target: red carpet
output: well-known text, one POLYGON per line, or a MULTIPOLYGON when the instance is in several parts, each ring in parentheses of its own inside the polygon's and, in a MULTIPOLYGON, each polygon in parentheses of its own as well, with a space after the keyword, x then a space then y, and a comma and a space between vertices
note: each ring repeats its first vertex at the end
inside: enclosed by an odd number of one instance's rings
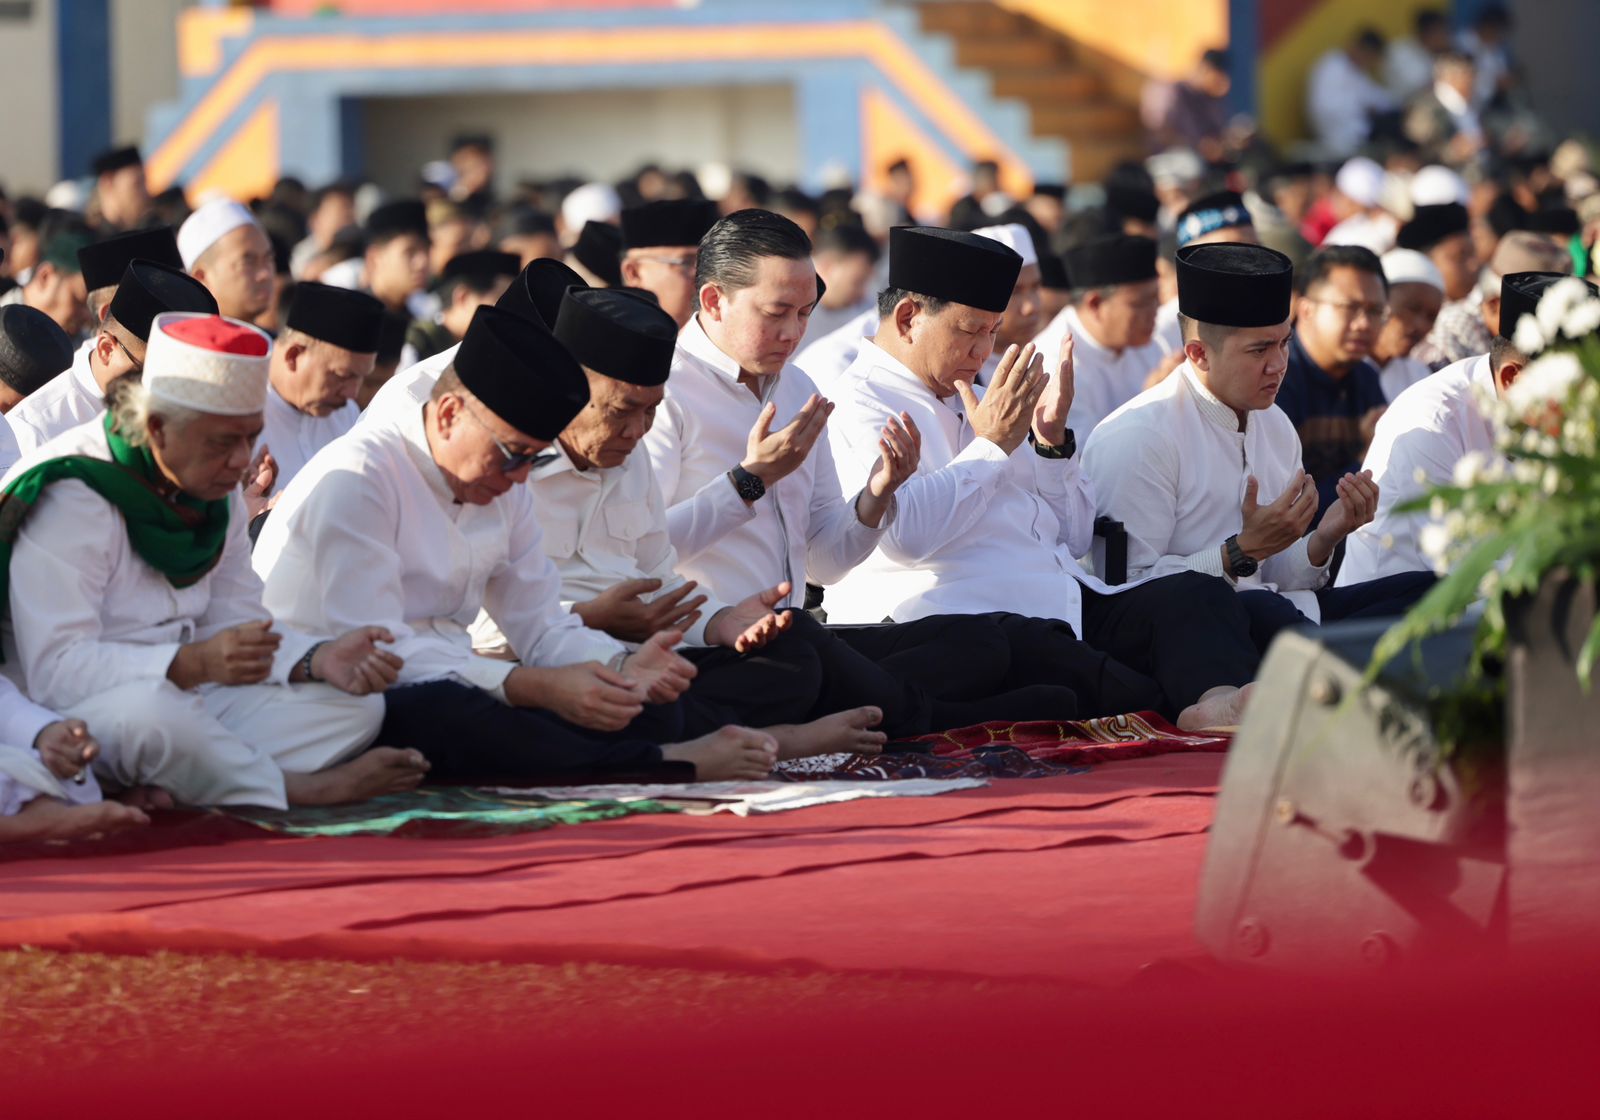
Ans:
POLYGON ((930 798, 863 801, 757 818, 660 816, 626 818, 515 836, 452 840, 250 838, 216 845, 60 860, 10 862, 0 914, 0 943, 118 950, 230 948, 324 956, 626 961, 759 969, 798 964, 841 970, 914 971, 1118 982, 1152 959, 1196 954, 1191 929, 1194 893, 1222 755, 1185 754, 1104 764, 1089 774, 1007 783, 930 798))

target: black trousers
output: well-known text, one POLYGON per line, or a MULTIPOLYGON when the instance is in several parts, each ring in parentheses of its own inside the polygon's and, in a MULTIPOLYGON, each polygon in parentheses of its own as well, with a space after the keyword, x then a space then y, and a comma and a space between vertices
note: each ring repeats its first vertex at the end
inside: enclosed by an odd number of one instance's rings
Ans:
POLYGON ((1083 638, 1065 622, 1017 615, 996 615, 1011 641, 1013 666, 1008 685, 1045 681, 1066 684, 1078 694, 1082 718, 1153 709, 1172 719, 1212 687, 1243 685, 1254 679, 1260 658, 1250 638, 1249 620, 1233 589, 1220 578, 1185 571, 1104 596, 1084 587, 1082 594, 1083 638))
MULTIPOLYGON (((1316 592, 1323 623, 1329 623, 1361 618, 1399 617, 1404 614, 1433 587, 1438 578, 1430 572, 1406 572, 1344 587, 1329 587, 1316 592)), ((1254 589, 1237 593, 1249 617, 1252 640, 1263 655, 1275 637, 1286 628, 1313 625, 1291 601, 1276 592, 1254 589)))
POLYGON ((682 648, 681 654, 697 666, 697 676, 681 700, 684 712, 684 736, 691 738, 710 733, 723 725, 736 724, 758 728, 804 722, 825 713, 818 712, 824 669, 812 641, 791 632, 782 634, 757 651, 744 655, 724 647, 682 648))
POLYGON ((511 707, 480 689, 449 679, 398 687, 386 693, 386 715, 377 743, 418 750, 433 764, 427 780, 441 784, 498 784, 519 785, 638 781, 693 781, 696 772, 693 764, 663 760, 659 744, 683 740, 685 712, 682 703, 650 706, 622 732, 608 733, 580 728, 546 711, 511 707))

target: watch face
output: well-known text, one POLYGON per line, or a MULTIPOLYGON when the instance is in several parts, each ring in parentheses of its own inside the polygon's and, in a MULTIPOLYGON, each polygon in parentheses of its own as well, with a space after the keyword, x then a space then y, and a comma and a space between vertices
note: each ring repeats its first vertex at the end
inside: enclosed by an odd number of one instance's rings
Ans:
POLYGON ((756 501, 765 495, 765 485, 758 476, 741 470, 735 473, 736 489, 742 499, 748 501, 756 501))

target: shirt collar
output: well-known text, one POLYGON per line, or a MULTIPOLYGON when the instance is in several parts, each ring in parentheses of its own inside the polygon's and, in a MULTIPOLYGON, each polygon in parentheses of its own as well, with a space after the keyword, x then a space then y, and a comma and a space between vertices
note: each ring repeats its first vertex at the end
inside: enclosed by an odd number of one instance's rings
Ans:
MULTIPOLYGON (((561 475, 571 475, 581 479, 602 481, 606 473, 604 469, 596 467, 586 471, 578 468, 558 439, 550 445, 549 450, 555 453, 555 457, 544 462, 531 472, 529 478, 530 483, 548 480, 561 475)), ((639 448, 635 453, 644 453, 639 448)))
POLYGON ((933 402, 950 408, 958 414, 963 414, 960 394, 954 394, 949 398, 941 400, 909 367, 880 347, 870 338, 865 340, 857 360, 869 366, 873 372, 873 380, 893 380, 903 390, 916 393, 933 402))
POLYGON ((95 377, 92 362, 92 356, 95 349, 98 336, 96 335, 82 344, 70 369, 76 386, 80 391, 97 400, 102 398, 103 394, 95 377))
POLYGON ((722 375, 728 381, 737 384, 742 371, 738 362, 715 345, 703 329, 697 312, 679 334, 678 344, 684 351, 722 375))
POLYGON ((1250 414, 1246 413, 1244 430, 1240 429, 1238 417, 1234 410, 1219 399, 1205 386, 1190 362, 1186 360, 1180 367, 1186 382, 1189 386, 1197 408, 1203 417, 1232 434, 1244 434, 1248 432, 1250 423, 1250 414))

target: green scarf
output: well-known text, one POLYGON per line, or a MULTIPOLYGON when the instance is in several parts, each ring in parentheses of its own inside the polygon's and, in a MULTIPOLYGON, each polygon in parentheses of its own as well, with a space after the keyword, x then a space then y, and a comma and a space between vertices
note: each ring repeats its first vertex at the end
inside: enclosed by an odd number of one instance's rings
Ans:
POLYGON ((104 423, 113 461, 78 454, 47 460, 21 474, 0 492, 0 614, 9 608, 9 568, 15 541, 26 517, 48 485, 63 478, 82 481, 120 510, 134 552, 179 588, 192 586, 210 572, 222 556, 229 519, 229 501, 203 502, 185 495, 163 496, 159 487, 165 484, 148 447, 132 447, 115 429, 109 412, 104 423))

